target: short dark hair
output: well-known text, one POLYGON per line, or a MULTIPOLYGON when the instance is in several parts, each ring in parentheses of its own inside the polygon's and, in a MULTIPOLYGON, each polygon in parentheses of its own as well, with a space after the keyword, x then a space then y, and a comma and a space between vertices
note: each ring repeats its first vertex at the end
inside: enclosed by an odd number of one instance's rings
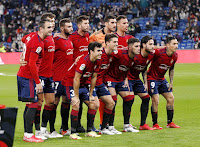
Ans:
POLYGON ((63 18, 65 19, 61 19, 59 23, 59 27, 64 27, 65 23, 71 23, 71 20, 68 18, 63 18))
POLYGON ((153 38, 147 35, 148 36, 144 36, 141 40, 141 48, 143 48, 143 43, 145 43, 145 45, 148 41, 153 39, 153 38))
POLYGON ((113 15, 107 15, 106 17, 105 15, 104 22, 109 22, 110 19, 115 19, 117 18, 113 15))
POLYGON ((122 19, 126 19, 128 18, 124 15, 119 15, 116 19, 117 23, 118 22, 122 19))
POLYGON ((90 51, 94 51, 95 47, 101 48, 102 46, 102 44, 97 42, 93 42, 89 44, 88 47, 88 51, 90 55, 90 51))
POLYGON ((128 41, 128 45, 133 44, 137 42, 140 42, 139 39, 135 38, 130 38, 128 41))
POLYGON ((177 38, 173 36, 174 37, 166 37, 166 41, 165 42, 166 44, 171 42, 171 40, 177 39, 177 38))
POLYGON ((89 17, 85 15, 80 15, 82 16, 78 16, 76 22, 78 23, 76 24, 80 24, 83 20, 89 20, 89 17))
POLYGON ((109 41, 113 38, 117 38, 119 37, 115 34, 111 33, 107 34, 106 33, 105 39, 105 43, 109 41))
POLYGON ((42 20, 40 21, 38 27, 39 25, 39 29, 40 27, 44 28, 45 26, 45 22, 52 22, 49 20, 42 20))
POLYGON ((41 16, 41 20, 47 20, 49 18, 53 19, 54 17, 55 19, 56 15, 52 13, 45 13, 41 16))

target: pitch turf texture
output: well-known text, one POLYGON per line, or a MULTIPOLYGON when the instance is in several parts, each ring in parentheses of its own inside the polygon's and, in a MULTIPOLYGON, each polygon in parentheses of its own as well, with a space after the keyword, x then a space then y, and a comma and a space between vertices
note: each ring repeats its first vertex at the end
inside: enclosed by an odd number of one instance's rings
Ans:
MULTIPOLYGON (((175 105, 175 109, 174 122, 182 127, 180 129, 176 129, 166 128, 166 123, 167 119, 165 105, 166 105, 166 101, 161 95, 160 98, 158 116, 158 121, 160 126, 164 128, 163 130, 145 131, 141 131, 138 133, 124 133, 121 135, 116 135, 112 136, 102 135, 101 138, 93 138, 85 137, 83 132, 79 135, 84 139, 80 140, 73 140, 69 139, 69 135, 59 139, 49 139, 42 143, 29 143, 22 141, 23 137, 23 119, 22 115, 24 110, 25 104, 17 101, 17 87, 16 76, 14 76, 17 72, 19 68, 19 65, 0 65, 0 73, 7 74, 3 76, 0 74, 0 103, 4 104, 8 107, 18 107, 17 123, 16 124, 14 144, 15 147, 26 147, 33 146, 47 147, 75 146, 141 146, 200 146, 200 106, 200 64, 176 64, 175 69, 174 85, 175 105)), ((140 98, 136 95, 135 101, 132 108, 131 118, 130 122, 139 129, 140 119, 140 106, 141 102, 140 98)), ((123 130, 122 102, 122 100, 119 95, 116 109, 115 126, 119 131, 123 130)), ((60 104, 57 112, 56 125, 55 123, 56 131, 58 131, 61 123, 60 112, 60 104)), ((82 118, 82 123, 85 128, 86 126, 86 114, 87 110, 84 105, 84 112, 82 118)), ((99 125, 99 114, 98 112, 95 121, 95 125, 98 129, 99 125)), ((151 115, 149 112, 147 122, 152 127, 151 115)), ((168 74, 166 74, 167 80, 168 78, 168 74)))

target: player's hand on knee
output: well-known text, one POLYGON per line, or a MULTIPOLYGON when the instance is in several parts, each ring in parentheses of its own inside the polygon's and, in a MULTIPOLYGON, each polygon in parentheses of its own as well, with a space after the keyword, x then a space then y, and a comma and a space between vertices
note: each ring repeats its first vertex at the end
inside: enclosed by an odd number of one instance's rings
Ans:
POLYGON ((173 89, 173 84, 169 84, 168 92, 169 91, 172 89, 173 89))
POLYGON ((124 83, 123 88, 128 88, 129 92, 130 90, 128 80, 125 80, 124 83))
POLYGON ((37 84, 36 85, 36 93, 39 94, 43 93, 43 87, 41 83, 37 84))
POLYGON ((73 97, 71 100, 71 105, 73 106, 80 102, 79 97, 73 97))
POLYGON ((91 96, 90 94, 89 99, 90 102, 95 101, 95 98, 92 94, 91 96))
POLYGON ((144 91, 148 91, 148 84, 146 82, 144 85, 144 91))

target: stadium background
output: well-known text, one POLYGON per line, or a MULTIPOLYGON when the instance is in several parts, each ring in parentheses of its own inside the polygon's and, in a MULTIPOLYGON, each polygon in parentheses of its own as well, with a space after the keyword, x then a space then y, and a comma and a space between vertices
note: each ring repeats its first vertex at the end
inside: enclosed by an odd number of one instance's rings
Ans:
MULTIPOLYGON (((103 17, 108 14, 112 14, 116 15, 121 14, 127 15, 129 22, 129 33, 139 39, 146 35, 154 36, 155 40, 157 41, 156 45, 163 45, 166 35, 179 35, 179 48, 182 53, 183 49, 186 53, 181 57, 185 63, 191 63, 192 59, 199 64, 177 64, 175 70, 174 84, 175 106, 175 114, 174 121, 183 128, 180 129, 165 129, 166 121, 165 101, 161 96, 159 104, 159 123, 164 129, 159 131, 142 131, 138 134, 132 133, 124 133, 118 136, 103 136, 100 138, 84 138, 80 141, 71 140, 67 137, 60 139, 50 139, 43 144, 38 144, 42 146, 92 146, 161 146, 200 146, 199 136, 200 126, 199 127, 200 118, 198 114, 200 109, 199 106, 200 101, 199 98, 200 65, 199 58, 200 55, 199 50, 185 50, 199 48, 199 30, 200 23, 199 0, 172 0, 174 1, 164 0, 161 1, 157 0, 124 0, 120 1, 116 0, 74 0, 76 1, 58 0, 2 0, 0 4, 0 49, 4 44, 6 52, 19 52, 22 50, 20 41, 22 36, 32 31, 36 31, 36 27, 42 13, 50 11, 56 14, 56 22, 57 26, 55 32, 59 31, 57 27, 60 19, 64 17, 70 17, 74 25, 74 31, 76 30, 75 19, 77 15, 84 14, 90 16, 90 33, 91 33, 103 27, 103 17), (155 19, 157 22, 154 26, 155 19), (187 56, 190 59, 186 60, 187 56)), ((16 74, 20 65, 0 65, 0 103, 5 104, 9 107, 19 107, 16 128, 14 146, 39 146, 35 144, 26 143, 22 141, 23 131, 23 123, 22 116, 24 108, 24 104, 17 102, 17 97, 16 74)), ((139 128, 140 114, 139 109, 141 101, 137 96, 132 111, 131 123, 139 128)), ((120 96, 117 106, 115 125, 118 130, 122 130, 123 123, 122 120, 122 102, 120 96)), ((15 57, 16 53, 0 53, 0 57, 6 57, 3 61, 9 61, 15 57)), ((60 117, 57 117, 56 124, 56 129, 58 132, 60 125, 60 117)), ((95 126, 98 127, 99 121, 98 113, 95 120, 95 126)), ((151 116, 149 112, 147 122, 151 127, 151 116)), ((83 125, 86 126, 86 117, 83 117, 83 125)), ((86 111, 85 109, 83 116, 85 116, 86 111)), ((60 115, 58 110, 57 115, 60 115)), ((17 58, 15 62, 19 60, 17 58)))

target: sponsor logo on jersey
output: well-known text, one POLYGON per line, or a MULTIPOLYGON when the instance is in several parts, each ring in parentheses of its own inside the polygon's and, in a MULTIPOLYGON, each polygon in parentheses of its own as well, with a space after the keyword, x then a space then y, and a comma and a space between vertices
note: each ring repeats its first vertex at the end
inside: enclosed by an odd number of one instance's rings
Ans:
POLYGON ((102 64, 101 66, 100 64, 100 69, 108 69, 110 65, 111 64, 102 64))
POLYGON ((38 54, 42 51, 42 47, 38 47, 36 50, 36 51, 38 54))
POLYGON ((82 76, 85 78, 87 78, 91 76, 93 74, 89 72, 87 72, 82 76))
POLYGON ((79 49, 80 52, 88 51, 88 46, 80 46, 79 49))
POLYGON ((136 65, 134 68, 134 69, 142 71, 145 69, 145 66, 140 65, 136 65))
POLYGON ((48 52, 54 52, 55 50, 55 46, 49 46, 48 48, 48 52))
POLYGON ((118 45, 118 49, 121 50, 128 50, 128 47, 124 47, 123 45, 118 45))
POLYGON ((84 70, 86 65, 84 64, 80 64, 82 65, 78 68, 82 71, 84 70))
POLYGON ((127 70, 128 72, 128 68, 124 65, 121 65, 120 64, 119 69, 126 72, 127 70))
POLYGON ((160 64, 159 68, 162 69, 167 70, 172 66, 169 66, 165 64, 160 64))
POLYGON ((69 55, 73 54, 73 49, 68 49, 66 52, 67 55, 69 55))

